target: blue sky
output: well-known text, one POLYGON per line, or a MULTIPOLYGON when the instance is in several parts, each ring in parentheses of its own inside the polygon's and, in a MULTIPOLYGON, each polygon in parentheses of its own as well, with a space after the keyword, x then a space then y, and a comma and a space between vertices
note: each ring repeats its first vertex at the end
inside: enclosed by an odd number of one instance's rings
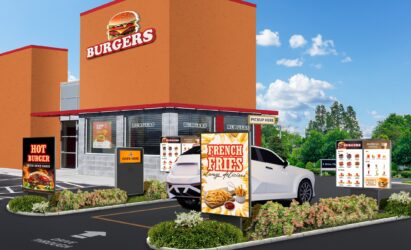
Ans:
MULTIPOLYGON (((348 0, 340 1, 318 0, 307 1, 295 0, 250 0, 257 4, 257 55, 258 108, 280 109, 283 124, 291 130, 302 131, 313 114, 314 106, 322 102, 328 105, 333 100, 338 100, 346 106, 351 104, 357 112, 362 127, 367 134, 379 120, 387 114, 395 112, 401 114, 410 113, 411 101, 411 14, 411 1, 397 0, 348 0), (289 40, 294 35, 298 35, 293 44, 295 48, 291 48, 289 40)), ((0 22, 10 27, 0 41, 0 53, 30 44, 69 48, 69 70, 73 78, 79 76, 79 13, 107 2, 109 0, 45 0, 39 1, 25 0, 1 1, 0 22)))

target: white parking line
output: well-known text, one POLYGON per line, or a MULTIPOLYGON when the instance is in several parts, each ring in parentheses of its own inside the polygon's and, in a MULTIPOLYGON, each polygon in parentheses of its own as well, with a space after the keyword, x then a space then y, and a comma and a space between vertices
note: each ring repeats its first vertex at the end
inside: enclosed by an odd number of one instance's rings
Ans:
POLYGON ((14 191, 9 187, 3 187, 8 191, 10 192, 8 193, 17 193, 14 191))
POLYGON ((3 181, 16 180, 21 180, 21 178, 13 178, 11 179, 1 179, 0 182, 3 181))
MULTIPOLYGON (((0 193, 0 195, 6 195, 11 193, 16 194, 24 193, 21 191, 13 191, 11 188, 7 187, 0 187, 1 188, 3 188, 8 189, 6 190, 10 192, 8 193, 0 193)), ((55 186, 58 187, 64 190, 65 189, 71 190, 75 190, 79 189, 77 187, 73 188, 65 188, 58 185, 55 186)), ((84 187, 87 188, 100 187, 102 186, 87 186, 89 187, 84 187)))

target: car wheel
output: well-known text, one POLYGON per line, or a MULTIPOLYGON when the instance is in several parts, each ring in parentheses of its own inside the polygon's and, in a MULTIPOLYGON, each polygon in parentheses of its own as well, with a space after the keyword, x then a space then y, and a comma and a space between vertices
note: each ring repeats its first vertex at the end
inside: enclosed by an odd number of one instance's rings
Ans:
POLYGON ((201 209, 200 199, 192 198, 177 198, 177 202, 184 208, 190 210, 200 211, 201 209))
POLYGON ((305 202, 310 202, 313 196, 313 188, 311 182, 308 180, 303 180, 299 185, 298 190, 297 199, 300 204, 304 203, 305 202))

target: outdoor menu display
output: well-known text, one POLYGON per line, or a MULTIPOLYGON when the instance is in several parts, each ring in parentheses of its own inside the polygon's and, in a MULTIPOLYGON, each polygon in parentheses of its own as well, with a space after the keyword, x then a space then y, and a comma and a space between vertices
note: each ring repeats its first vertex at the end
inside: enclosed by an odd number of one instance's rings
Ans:
POLYGON ((23 150, 22 183, 22 187, 24 191, 41 192, 49 192, 51 193, 55 191, 55 137, 46 137, 44 138, 23 138, 23 150))
POLYGON ((92 124, 93 132, 92 136, 92 140, 93 142, 92 147, 97 149, 111 149, 112 145, 112 122, 110 121, 93 121, 92 124))
POLYGON ((391 150, 391 145, 390 141, 384 140, 366 140, 364 143, 364 182, 364 188, 377 188, 384 189, 391 188, 391 155, 390 148, 391 150))
POLYGON ((357 141, 337 141, 337 166, 336 177, 337 187, 356 187, 360 188, 363 187, 363 141, 359 140, 357 141))
POLYGON ((249 133, 206 133, 201 135, 201 212, 222 215, 242 217, 250 217, 250 184, 249 180, 250 170, 250 163, 249 154, 250 150, 249 137, 249 133))
POLYGON ((163 137, 161 138, 160 151, 160 171, 167 172, 169 172, 173 164, 181 153, 181 139, 178 137, 163 137))
POLYGON ((199 144, 200 144, 200 138, 199 138, 196 136, 181 136, 181 145, 182 149, 181 153, 183 153, 192 148, 194 145, 199 144))

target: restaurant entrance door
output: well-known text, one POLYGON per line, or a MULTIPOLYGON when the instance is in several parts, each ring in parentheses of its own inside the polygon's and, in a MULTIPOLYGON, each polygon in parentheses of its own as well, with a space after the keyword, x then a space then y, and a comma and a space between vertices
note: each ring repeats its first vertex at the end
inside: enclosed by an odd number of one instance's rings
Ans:
POLYGON ((62 168, 76 168, 77 164, 77 132, 78 130, 77 126, 77 121, 62 121, 61 124, 61 165, 62 168))

